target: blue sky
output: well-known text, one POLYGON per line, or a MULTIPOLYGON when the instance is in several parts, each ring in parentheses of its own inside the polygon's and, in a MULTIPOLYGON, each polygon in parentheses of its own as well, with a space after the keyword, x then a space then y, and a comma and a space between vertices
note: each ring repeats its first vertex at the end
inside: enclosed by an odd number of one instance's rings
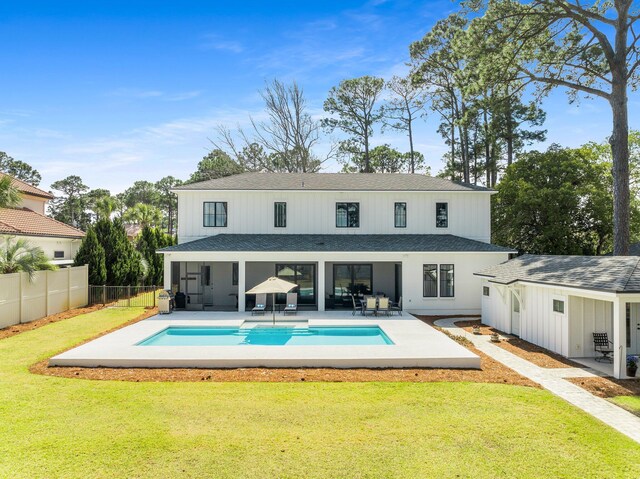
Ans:
MULTIPOLYGON (((186 179, 210 147, 215 125, 245 125, 250 115, 260 115, 262 106, 258 91, 267 79, 295 80, 304 88, 314 114, 322 115, 322 104, 329 89, 343 79, 367 74, 388 77, 405 72, 409 44, 423 36, 436 21, 458 8, 452 1, 261 1, 226 2, 216 1, 38 1, 0 2, 0 29, 4 41, 0 53, 0 150, 31 164, 43 174, 42 187, 71 174, 80 175, 91 188, 106 188, 119 193, 137 179, 156 180, 169 174, 186 179)), ((603 140, 610 132, 610 116, 606 102, 597 99, 570 106, 560 90, 545 101, 549 141, 573 147, 590 140, 603 140)), ((436 131, 439 120, 434 112, 417 127, 417 149, 423 153, 435 174, 441 167, 441 154, 447 149, 436 131)), ((376 132, 375 144, 389 143, 405 152, 408 148, 404 135, 376 132)), ((631 94, 631 127, 637 127, 638 96, 631 94)), ((338 171, 338 164, 327 164, 326 171, 338 171)))

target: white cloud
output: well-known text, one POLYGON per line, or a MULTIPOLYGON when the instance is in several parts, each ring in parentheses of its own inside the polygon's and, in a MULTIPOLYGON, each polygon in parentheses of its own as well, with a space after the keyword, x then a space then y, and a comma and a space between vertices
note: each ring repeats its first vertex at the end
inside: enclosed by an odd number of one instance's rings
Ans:
POLYGON ((239 41, 224 39, 216 34, 206 34, 202 36, 202 41, 199 46, 200 49, 205 50, 212 50, 225 51, 238 54, 244 51, 244 47, 239 41))

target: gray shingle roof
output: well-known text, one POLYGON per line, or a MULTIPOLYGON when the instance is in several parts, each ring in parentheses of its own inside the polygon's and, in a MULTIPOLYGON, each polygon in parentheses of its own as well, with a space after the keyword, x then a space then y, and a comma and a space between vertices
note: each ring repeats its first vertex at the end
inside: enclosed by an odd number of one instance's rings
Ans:
POLYGON ((230 251, 303 252, 307 251, 330 252, 490 252, 515 252, 512 250, 482 242, 451 235, 414 235, 410 234, 402 235, 365 235, 279 234, 220 234, 205 238, 165 248, 158 251, 169 252, 188 252, 211 251, 226 252, 230 251))
POLYGON ((611 292, 640 292, 640 257, 634 256, 570 256, 548 255, 524 255, 501 264, 490 267, 475 274, 481 276, 489 277, 491 282, 502 284, 509 284, 519 281, 523 281, 556 286, 562 286, 611 292))
POLYGON ((337 173, 270 173, 250 172, 176 187, 174 190, 284 190, 313 191, 480 191, 489 192, 494 191, 484 187, 450 181, 445 179, 416 174, 355 173, 351 174, 337 173))

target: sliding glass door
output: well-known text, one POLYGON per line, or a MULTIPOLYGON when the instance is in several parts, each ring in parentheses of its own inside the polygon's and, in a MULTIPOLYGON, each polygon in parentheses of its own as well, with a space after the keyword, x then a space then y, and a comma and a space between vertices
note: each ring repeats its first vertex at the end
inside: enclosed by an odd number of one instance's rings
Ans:
MULTIPOLYGON (((316 305, 316 264, 276 264, 276 276, 286 281, 297 284, 298 300, 298 304, 316 305)), ((286 295, 282 295, 278 297, 278 302, 283 303, 286 301, 286 295)))
POLYGON ((333 269, 333 289, 336 303, 342 303, 348 306, 351 305, 351 294, 358 296, 372 293, 372 289, 373 281, 372 282, 373 269, 371 264, 334 264, 333 269))

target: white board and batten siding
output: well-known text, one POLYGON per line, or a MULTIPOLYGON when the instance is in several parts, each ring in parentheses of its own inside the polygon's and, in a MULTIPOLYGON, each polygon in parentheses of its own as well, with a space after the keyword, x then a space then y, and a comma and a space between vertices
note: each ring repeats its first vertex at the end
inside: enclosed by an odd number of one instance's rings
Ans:
POLYGON ((179 224, 178 229, 179 244, 221 233, 232 234, 450 234, 485 242, 490 242, 490 195, 484 192, 367 192, 351 191, 341 192, 311 191, 307 192, 293 191, 177 191, 179 224), (336 228, 336 206, 337 202, 356 202, 360 204, 360 226, 356 228, 336 228), (203 227, 203 202, 227 202, 228 212, 227 227, 203 227), (449 224, 447 228, 435 228, 436 205, 439 201, 448 203, 449 224), (405 228, 395 228, 394 223, 394 205, 397 201, 407 204, 407 224, 405 228), (274 227, 274 202, 286 202, 286 228, 274 227))
POLYGON ((49 271, 38 271, 30 281, 27 273, 0 274, 0 328, 32 321, 78 307, 86 306, 88 302, 88 266, 81 266, 49 271))
MULTIPOLYGON (((607 332, 611 339, 613 335, 613 302, 588 296, 587 292, 580 296, 578 291, 559 288, 545 287, 527 284, 517 286, 522 299, 520 310, 520 338, 566 357, 595 357, 592 332, 607 332), (553 308, 554 300, 564 301, 564 314, 555 312, 553 308)), ((490 287, 490 296, 482 296, 482 322, 510 334, 514 333, 511 321, 512 297, 511 292, 506 286, 494 284, 483 278, 482 285, 490 287), (504 298, 498 291, 503 290, 504 298)))

